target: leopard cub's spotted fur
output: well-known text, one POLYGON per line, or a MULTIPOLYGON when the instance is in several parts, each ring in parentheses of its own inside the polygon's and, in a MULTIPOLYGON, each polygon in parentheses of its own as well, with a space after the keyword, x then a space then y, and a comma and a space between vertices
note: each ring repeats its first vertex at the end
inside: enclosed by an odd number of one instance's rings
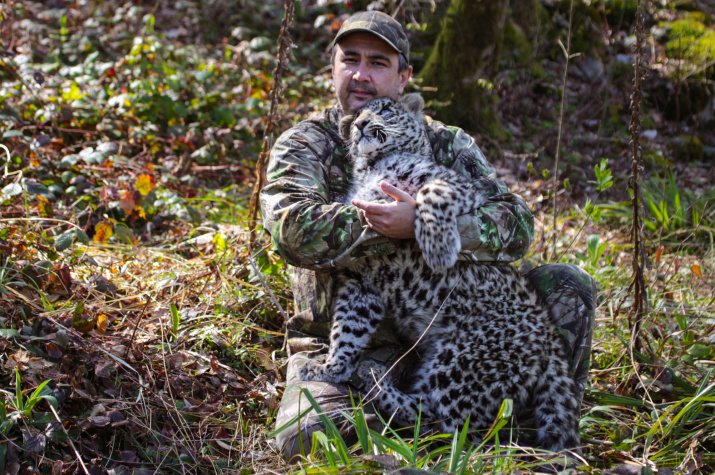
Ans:
POLYGON ((404 240, 393 255, 365 257, 358 266, 334 270, 331 295, 333 318, 329 352, 323 365, 311 360, 298 371, 302 380, 345 381, 355 369, 364 378, 371 378, 364 367, 356 368, 356 362, 382 318, 390 314, 403 338, 414 343, 424 334, 417 348, 421 357, 410 389, 403 393, 387 379, 382 381, 374 403, 385 413, 396 413, 394 421, 408 426, 415 423, 421 403, 422 418, 439 424, 442 431, 453 431, 470 417, 470 428, 476 431, 489 429, 504 399, 513 399, 515 414, 533 413, 531 439, 538 446, 554 451, 579 447, 578 418, 578 394, 557 332, 527 281, 510 266, 487 266, 456 260, 461 247, 456 217, 484 204, 484 189, 495 185, 490 179, 471 180, 434 162, 425 128, 420 95, 406 95, 401 102, 385 98, 374 100, 362 108, 354 118, 346 118, 340 126, 348 139, 354 170, 354 186, 344 202, 357 198, 371 201, 386 198, 378 185, 384 180, 410 193, 417 201, 415 241, 404 240))

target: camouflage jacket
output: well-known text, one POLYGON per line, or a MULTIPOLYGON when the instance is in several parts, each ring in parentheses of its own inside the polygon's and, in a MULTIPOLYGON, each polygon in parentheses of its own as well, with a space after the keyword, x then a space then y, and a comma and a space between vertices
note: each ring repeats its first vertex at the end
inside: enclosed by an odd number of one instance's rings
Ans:
MULTIPOLYGON (((394 241, 371 230, 357 207, 340 203, 350 184, 351 163, 337 128, 343 113, 336 106, 325 110, 321 117, 304 121, 282 134, 273 146, 267 170, 267 183, 260 196, 265 229, 270 235, 275 249, 292 267, 297 312, 311 311, 309 317, 289 325, 289 330, 325 337, 329 332, 327 290, 329 286, 329 270, 334 266, 348 266, 362 257, 391 253, 394 249, 394 241)), ((437 162, 479 180, 488 201, 470 214, 458 217, 463 252, 461 258, 497 264, 511 262, 526 254, 533 239, 533 217, 521 198, 508 192, 504 184, 496 178, 495 170, 487 161, 472 137, 459 128, 448 126, 428 118, 426 126, 437 162)))

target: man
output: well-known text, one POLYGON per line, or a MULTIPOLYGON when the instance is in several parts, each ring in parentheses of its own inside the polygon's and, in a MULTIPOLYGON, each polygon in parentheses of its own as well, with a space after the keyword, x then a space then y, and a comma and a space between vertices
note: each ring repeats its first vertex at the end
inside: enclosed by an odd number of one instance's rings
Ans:
MULTIPOLYGON (((309 391, 325 411, 338 422, 342 420, 338 411, 351 407, 349 385, 299 381, 295 376, 296 370, 309 356, 305 351, 325 348, 330 329, 329 301, 330 269, 336 266, 347 266, 366 256, 392 253, 397 239, 414 239, 415 200, 391 184, 383 183, 382 190, 396 201, 385 204, 356 201, 349 206, 339 202, 350 183, 351 166, 337 126, 343 115, 353 113, 372 99, 380 97, 399 98, 413 73, 409 62, 409 43, 401 25, 386 14, 372 11, 356 13, 344 22, 333 43, 332 72, 338 105, 325 110, 321 118, 304 121, 281 135, 272 150, 267 175, 268 182, 261 194, 264 229, 270 234, 276 250, 290 265, 297 313, 287 324, 287 346, 289 353, 286 388, 275 425, 280 428, 310 406, 300 394, 302 388, 309 391)), ((463 252, 460 258, 496 265, 506 265, 520 258, 529 250, 533 237, 533 218, 525 203, 496 179, 494 170, 472 138, 459 128, 428 120, 427 129, 437 161, 475 179, 490 178, 493 182, 484 205, 458 220, 463 252)), ((561 331, 577 382, 583 392, 588 369, 594 311, 595 286, 591 277, 575 266, 557 264, 538 267, 527 274, 549 309, 550 314, 561 331)), ((301 445, 309 453, 312 431, 325 430, 313 412, 279 433, 276 437, 284 457, 290 461, 299 454, 301 445)), ((387 324, 377 331, 370 351, 364 356, 388 367, 405 352, 387 324)), ((410 376, 399 365, 393 372, 396 378, 410 376)), ((349 436, 349 427, 344 423, 345 436, 349 436)))

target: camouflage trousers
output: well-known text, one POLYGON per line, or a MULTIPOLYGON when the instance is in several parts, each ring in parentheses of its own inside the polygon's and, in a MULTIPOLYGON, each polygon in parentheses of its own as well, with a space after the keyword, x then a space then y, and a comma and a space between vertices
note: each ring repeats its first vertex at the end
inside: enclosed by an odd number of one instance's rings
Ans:
MULTIPOLYGON (((301 444, 305 454, 311 451, 312 432, 325 429, 314 411, 305 411, 311 407, 301 390, 309 391, 325 413, 330 416, 347 442, 352 443, 357 441, 356 435, 341 413, 354 409, 352 401, 356 401, 359 391, 350 385, 319 382, 303 382, 296 377, 297 369, 314 354, 306 350, 327 349, 327 340, 323 338, 299 337, 291 336, 289 331, 287 342, 290 356, 286 371, 286 386, 276 419, 276 428, 281 429, 276 435, 276 440, 283 456, 289 462, 295 461, 301 454, 301 444)), ((596 287, 593 278, 578 267, 570 264, 549 264, 532 269, 524 274, 547 307, 550 315, 563 338, 564 347, 575 380, 583 397, 590 365, 590 354, 595 313, 596 287)), ((399 361, 390 373, 402 385, 409 383, 409 369, 413 363, 407 358, 400 358, 406 351, 393 336, 388 322, 377 330, 377 343, 361 357, 377 364, 388 367, 399 361)), ((379 419, 366 407, 366 421, 372 429, 381 430, 379 419)), ((297 318, 309 318, 309 309, 297 318)), ((294 286, 297 291, 302 283, 294 281, 294 286)))

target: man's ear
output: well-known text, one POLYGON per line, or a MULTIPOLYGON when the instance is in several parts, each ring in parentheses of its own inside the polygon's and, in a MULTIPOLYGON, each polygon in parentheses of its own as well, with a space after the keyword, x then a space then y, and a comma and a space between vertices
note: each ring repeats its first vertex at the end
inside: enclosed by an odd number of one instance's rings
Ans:
POLYGON ((407 85, 412 74, 413 69, 412 66, 408 66, 406 69, 399 73, 399 87, 398 91, 401 95, 407 85))
POLYGON ((354 115, 345 115, 341 120, 339 124, 339 132, 342 138, 345 142, 349 141, 350 137, 350 128, 352 123, 354 119, 354 115))
POLYGON ((404 108, 409 112, 413 114, 421 114, 424 108, 424 100, 419 93, 410 93, 402 96, 401 101, 404 108))

